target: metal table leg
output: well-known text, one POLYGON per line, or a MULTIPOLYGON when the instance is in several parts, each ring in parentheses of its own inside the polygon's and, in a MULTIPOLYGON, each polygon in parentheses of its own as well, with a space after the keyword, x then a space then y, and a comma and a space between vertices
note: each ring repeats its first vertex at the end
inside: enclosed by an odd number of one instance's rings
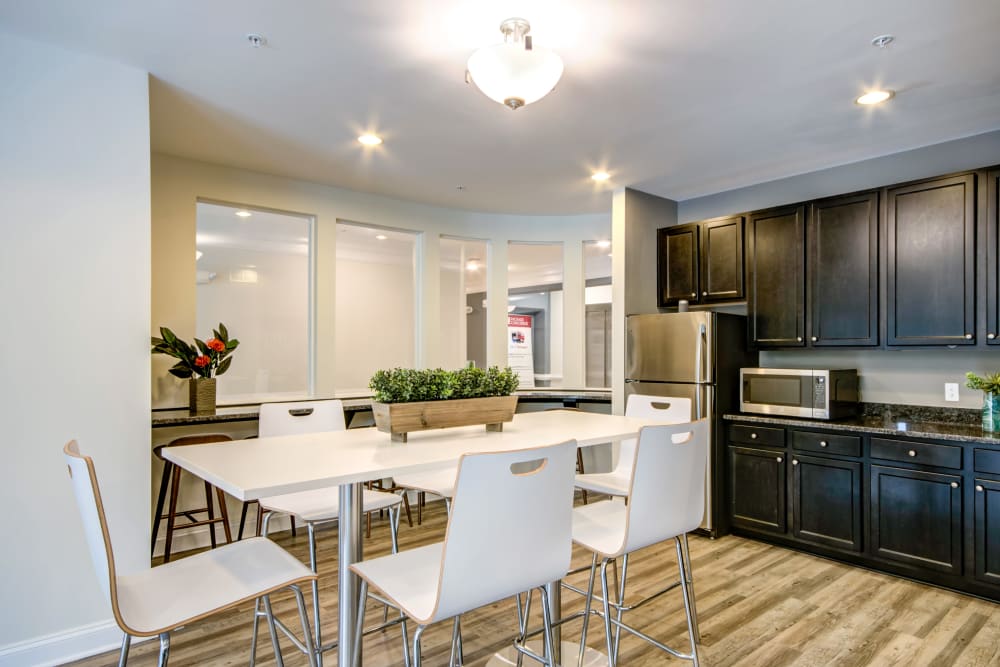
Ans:
POLYGON ((355 626, 357 621, 360 592, 360 581, 349 569, 351 564, 361 561, 363 557, 362 540, 362 499, 363 489, 361 483, 339 485, 339 499, 340 515, 338 525, 338 568, 339 572, 338 609, 339 614, 338 635, 338 667, 352 667, 352 658, 354 651, 355 626))

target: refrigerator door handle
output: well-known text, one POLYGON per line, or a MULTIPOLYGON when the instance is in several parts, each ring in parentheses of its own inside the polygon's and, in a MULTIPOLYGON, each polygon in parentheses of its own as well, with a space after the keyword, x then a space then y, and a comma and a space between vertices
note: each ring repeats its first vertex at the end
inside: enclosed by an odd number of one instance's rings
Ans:
POLYGON ((632 383, 640 382, 641 380, 626 378, 624 382, 627 384, 632 383))
MULTIPOLYGON (((704 380, 703 368, 704 368, 703 360, 706 332, 706 328, 704 323, 699 325, 699 334, 696 343, 696 382, 701 384, 704 380)), ((702 408, 701 391, 696 392, 695 419, 702 419, 702 408)))

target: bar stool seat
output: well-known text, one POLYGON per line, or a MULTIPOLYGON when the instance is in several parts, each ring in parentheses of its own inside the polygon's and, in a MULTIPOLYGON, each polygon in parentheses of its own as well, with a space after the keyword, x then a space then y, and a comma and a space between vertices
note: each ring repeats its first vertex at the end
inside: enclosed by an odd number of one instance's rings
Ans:
POLYGON ((162 454, 162 450, 169 447, 207 444, 230 441, 231 437, 224 434, 206 434, 178 438, 154 448, 152 453, 163 462, 163 469, 154 517, 151 539, 151 558, 155 551, 160 524, 163 519, 167 519, 166 534, 163 558, 165 563, 170 562, 174 533, 178 530, 208 526, 211 545, 213 549, 217 546, 215 531, 215 524, 222 524, 227 544, 232 542, 228 511, 223 491, 204 481, 206 507, 191 509, 177 510, 182 469, 165 459, 162 454), (219 517, 216 517, 213 503, 213 491, 219 504, 219 517), (170 496, 167 514, 163 513, 164 505, 168 491, 170 496), (188 522, 177 525, 176 521, 178 515, 183 516, 188 522), (207 514, 207 519, 195 518, 200 514, 207 514))
POLYGON ((418 525, 422 524, 422 511, 426 492, 442 497, 450 511, 450 501, 454 497, 458 470, 457 464, 442 467, 422 472, 404 474, 393 478, 394 486, 402 489, 418 491, 419 497, 417 507, 418 525))

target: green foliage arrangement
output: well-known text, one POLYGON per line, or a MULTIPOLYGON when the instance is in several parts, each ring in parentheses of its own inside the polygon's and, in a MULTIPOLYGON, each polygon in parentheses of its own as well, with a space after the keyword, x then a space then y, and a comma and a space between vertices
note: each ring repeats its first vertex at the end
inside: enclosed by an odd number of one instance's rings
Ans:
POLYGON ((516 391, 519 381, 517 375, 509 366, 503 369, 493 366, 486 369, 468 368, 452 371, 440 369, 409 369, 399 368, 377 371, 371 378, 369 386, 374 392, 374 400, 383 403, 395 403, 498 396, 506 396, 516 391))
POLYGON ((239 344, 238 339, 230 339, 228 330, 221 322, 217 329, 213 330, 213 337, 206 341, 195 338, 195 346, 179 339, 169 328, 160 327, 161 337, 151 337, 152 354, 165 354, 179 360, 169 371, 173 375, 180 378, 202 377, 209 378, 225 373, 230 367, 232 360, 231 354, 239 344))
POLYGON ((1000 372, 989 374, 984 377, 981 377, 969 371, 966 375, 967 381, 966 386, 971 389, 978 390, 989 393, 1000 394, 1000 372))

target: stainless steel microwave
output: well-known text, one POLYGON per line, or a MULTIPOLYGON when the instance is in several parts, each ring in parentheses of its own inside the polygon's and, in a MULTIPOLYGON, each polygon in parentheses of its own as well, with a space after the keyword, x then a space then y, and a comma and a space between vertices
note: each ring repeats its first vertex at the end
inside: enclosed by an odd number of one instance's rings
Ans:
POLYGON ((809 369, 741 368, 740 373, 740 410, 746 412, 819 419, 838 419, 855 416, 859 407, 858 375, 856 369, 823 370, 809 369))

